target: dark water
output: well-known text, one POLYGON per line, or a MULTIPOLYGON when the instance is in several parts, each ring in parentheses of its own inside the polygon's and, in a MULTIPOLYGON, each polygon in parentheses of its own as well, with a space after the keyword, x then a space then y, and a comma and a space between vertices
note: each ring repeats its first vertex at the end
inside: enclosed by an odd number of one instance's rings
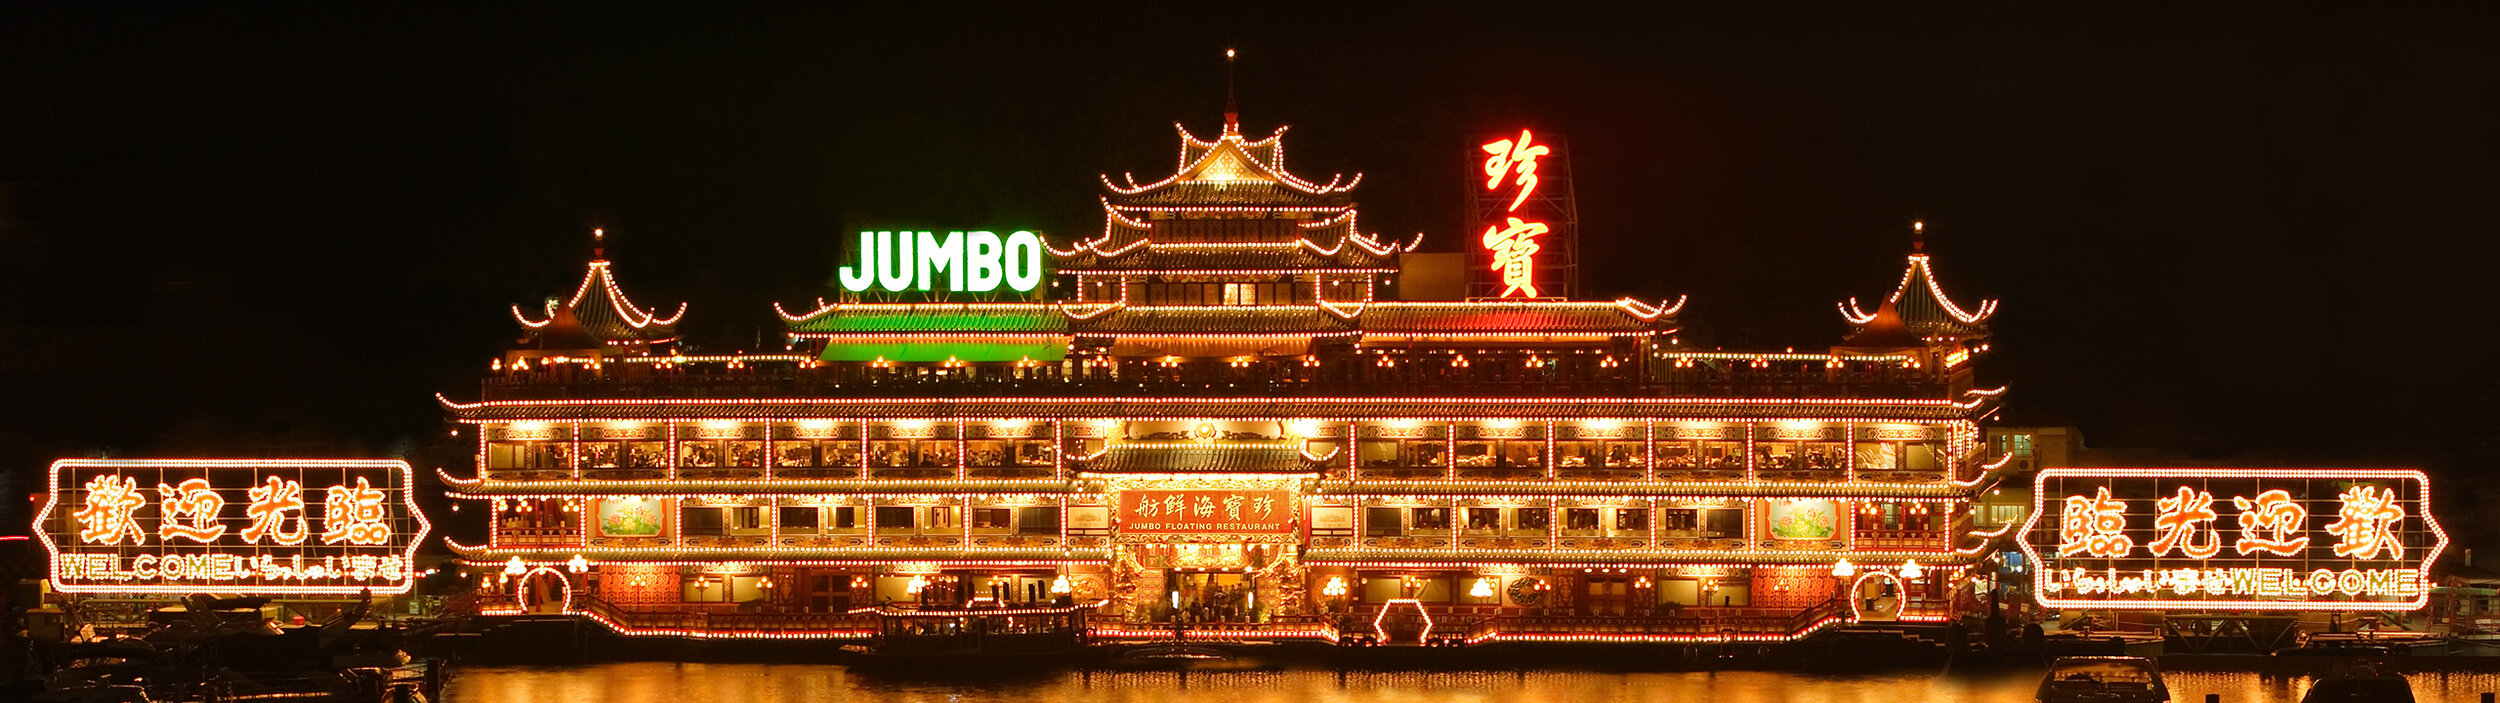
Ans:
MULTIPOLYGON (((1193 673, 1184 678, 1174 673, 1060 673, 960 684, 864 675, 835 665, 638 662, 569 667, 474 667, 455 670, 444 697, 452 703, 523 701, 607 701, 626 703, 1139 703, 1187 700, 1209 703, 1664 703, 1689 701, 1883 703, 2027 703, 2032 701, 2037 673, 1977 677, 1914 675, 1830 676, 1764 672, 1610 673, 1554 672, 1382 672, 1338 674, 1319 671, 1193 673)), ((2294 702, 2308 688, 2308 678, 2234 673, 2172 672, 2165 675, 2176 701, 2200 702, 2211 692, 2227 703, 2294 702)), ((2411 674, 2417 700, 2474 703, 2484 691, 2500 691, 2500 673, 2411 674)))

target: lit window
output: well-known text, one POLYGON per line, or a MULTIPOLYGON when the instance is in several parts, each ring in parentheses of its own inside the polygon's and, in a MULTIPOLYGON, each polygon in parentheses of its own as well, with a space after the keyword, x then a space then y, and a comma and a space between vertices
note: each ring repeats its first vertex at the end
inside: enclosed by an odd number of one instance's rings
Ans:
POLYGON ((1243 283, 1225 283, 1222 290, 1223 294, 1222 303, 1226 305, 1253 305, 1258 303, 1257 287, 1255 284, 1243 283))

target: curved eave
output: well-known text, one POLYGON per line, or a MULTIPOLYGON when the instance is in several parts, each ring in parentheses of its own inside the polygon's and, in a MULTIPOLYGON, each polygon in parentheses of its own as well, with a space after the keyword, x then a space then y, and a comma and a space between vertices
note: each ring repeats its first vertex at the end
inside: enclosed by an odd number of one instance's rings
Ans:
POLYGON ((1435 398, 1390 397, 1278 399, 1111 397, 1089 398, 827 398, 515 400, 462 403, 440 400, 455 419, 470 423, 519 420, 648 420, 682 418, 936 418, 1271 417, 1358 418, 1390 416, 1535 418, 1640 417, 1734 420, 1808 418, 1859 419, 1874 421, 1961 421, 1984 415, 1995 403, 1993 396, 1974 396, 1961 400, 1671 398, 1594 399, 1521 397, 1435 398))
POLYGON ((1324 481, 1315 489, 1317 494, 1351 496, 1533 496, 1784 497, 1841 498, 1951 498, 1972 496, 1976 490, 1940 481, 1765 481, 1589 480, 1524 480, 1508 482, 1422 479, 1402 480, 1324 481))
POLYGON ((1852 550, 1845 548, 1761 548, 1624 550, 1369 548, 1315 548, 1303 550, 1302 562, 1316 564, 1349 564, 1433 568, 1449 565, 1492 563, 1551 565, 1624 565, 1628 566, 1702 564, 1801 565, 1830 566, 1843 556, 1860 562, 1915 560, 1926 566, 1962 566, 1978 562, 1983 556, 1946 550, 1852 550))
POLYGON ((1097 562, 1110 560, 1109 550, 1102 548, 1066 549, 1051 547, 1033 548, 806 547, 792 546, 752 546, 730 547, 673 545, 641 547, 594 546, 587 547, 571 546, 490 547, 462 544, 446 539, 447 546, 461 559, 480 565, 499 563, 518 557, 526 563, 561 562, 577 555, 594 562, 664 561, 669 562, 729 562, 748 563, 780 560, 881 562, 1097 562))
POLYGON ((581 479, 524 480, 476 479, 461 481, 444 476, 451 498, 476 499, 516 496, 584 496, 715 495, 750 496, 758 495, 887 494, 936 494, 969 493, 1043 495, 1078 493, 1070 481, 1059 479, 729 479, 717 480, 671 479, 665 481, 581 479))

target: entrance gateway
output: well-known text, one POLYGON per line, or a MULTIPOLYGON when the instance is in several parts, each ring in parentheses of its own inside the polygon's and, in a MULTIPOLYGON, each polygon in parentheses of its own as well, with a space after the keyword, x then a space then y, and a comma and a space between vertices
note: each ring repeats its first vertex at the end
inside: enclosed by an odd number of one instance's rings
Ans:
POLYGON ((1141 596, 1160 593, 1160 598, 1135 598, 1138 619, 1172 624, 1264 622, 1282 601, 1294 597, 1294 585, 1276 576, 1294 568, 1299 508, 1293 477, 1235 475, 1123 480, 1114 502, 1118 545, 1114 578, 1141 596))

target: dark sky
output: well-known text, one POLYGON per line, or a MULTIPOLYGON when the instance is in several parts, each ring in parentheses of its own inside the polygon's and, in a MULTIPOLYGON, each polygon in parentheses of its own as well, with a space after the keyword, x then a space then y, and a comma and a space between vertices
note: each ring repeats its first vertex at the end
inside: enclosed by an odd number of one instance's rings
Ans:
POLYGON ((705 350, 778 346, 771 301, 801 304, 826 291, 844 229, 871 220, 945 228, 1032 228, 1063 237, 1099 231, 1096 173, 1161 177, 1173 161, 1175 119, 1208 133, 1221 117, 1224 46, 1239 46, 1243 122, 1256 133, 1289 123, 1289 165, 1307 177, 1362 171, 1363 227, 1453 250, 1469 232, 1459 213, 1473 135, 1526 126, 1571 139, 1590 295, 1691 296, 1688 340, 1758 348, 1827 346, 1843 332, 1834 301, 1883 295, 1898 274, 1909 220, 1924 219, 1950 294, 2004 299, 1987 377, 2012 385, 2011 421, 2078 424, 2095 446, 2150 448, 2246 464, 2423 465, 2438 472, 2463 522, 2500 450, 2492 335, 2500 106, 2500 23, 2488 8, 1995 4, 1956 8, 1772 8, 1598 16, 1533 7, 1426 15, 1140 10, 1077 15, 1026 7, 953 16, 859 15, 825 7, 582 15, 559 9, 102 8, 12 5, 0 10, 0 178, 13 194, 13 220, 0 224, 0 462, 22 476, 51 457, 95 454, 398 455, 444 434, 434 391, 463 399, 512 327, 504 307, 570 291, 594 225, 608 226, 623 282, 646 305, 693 301, 688 325, 705 350))

